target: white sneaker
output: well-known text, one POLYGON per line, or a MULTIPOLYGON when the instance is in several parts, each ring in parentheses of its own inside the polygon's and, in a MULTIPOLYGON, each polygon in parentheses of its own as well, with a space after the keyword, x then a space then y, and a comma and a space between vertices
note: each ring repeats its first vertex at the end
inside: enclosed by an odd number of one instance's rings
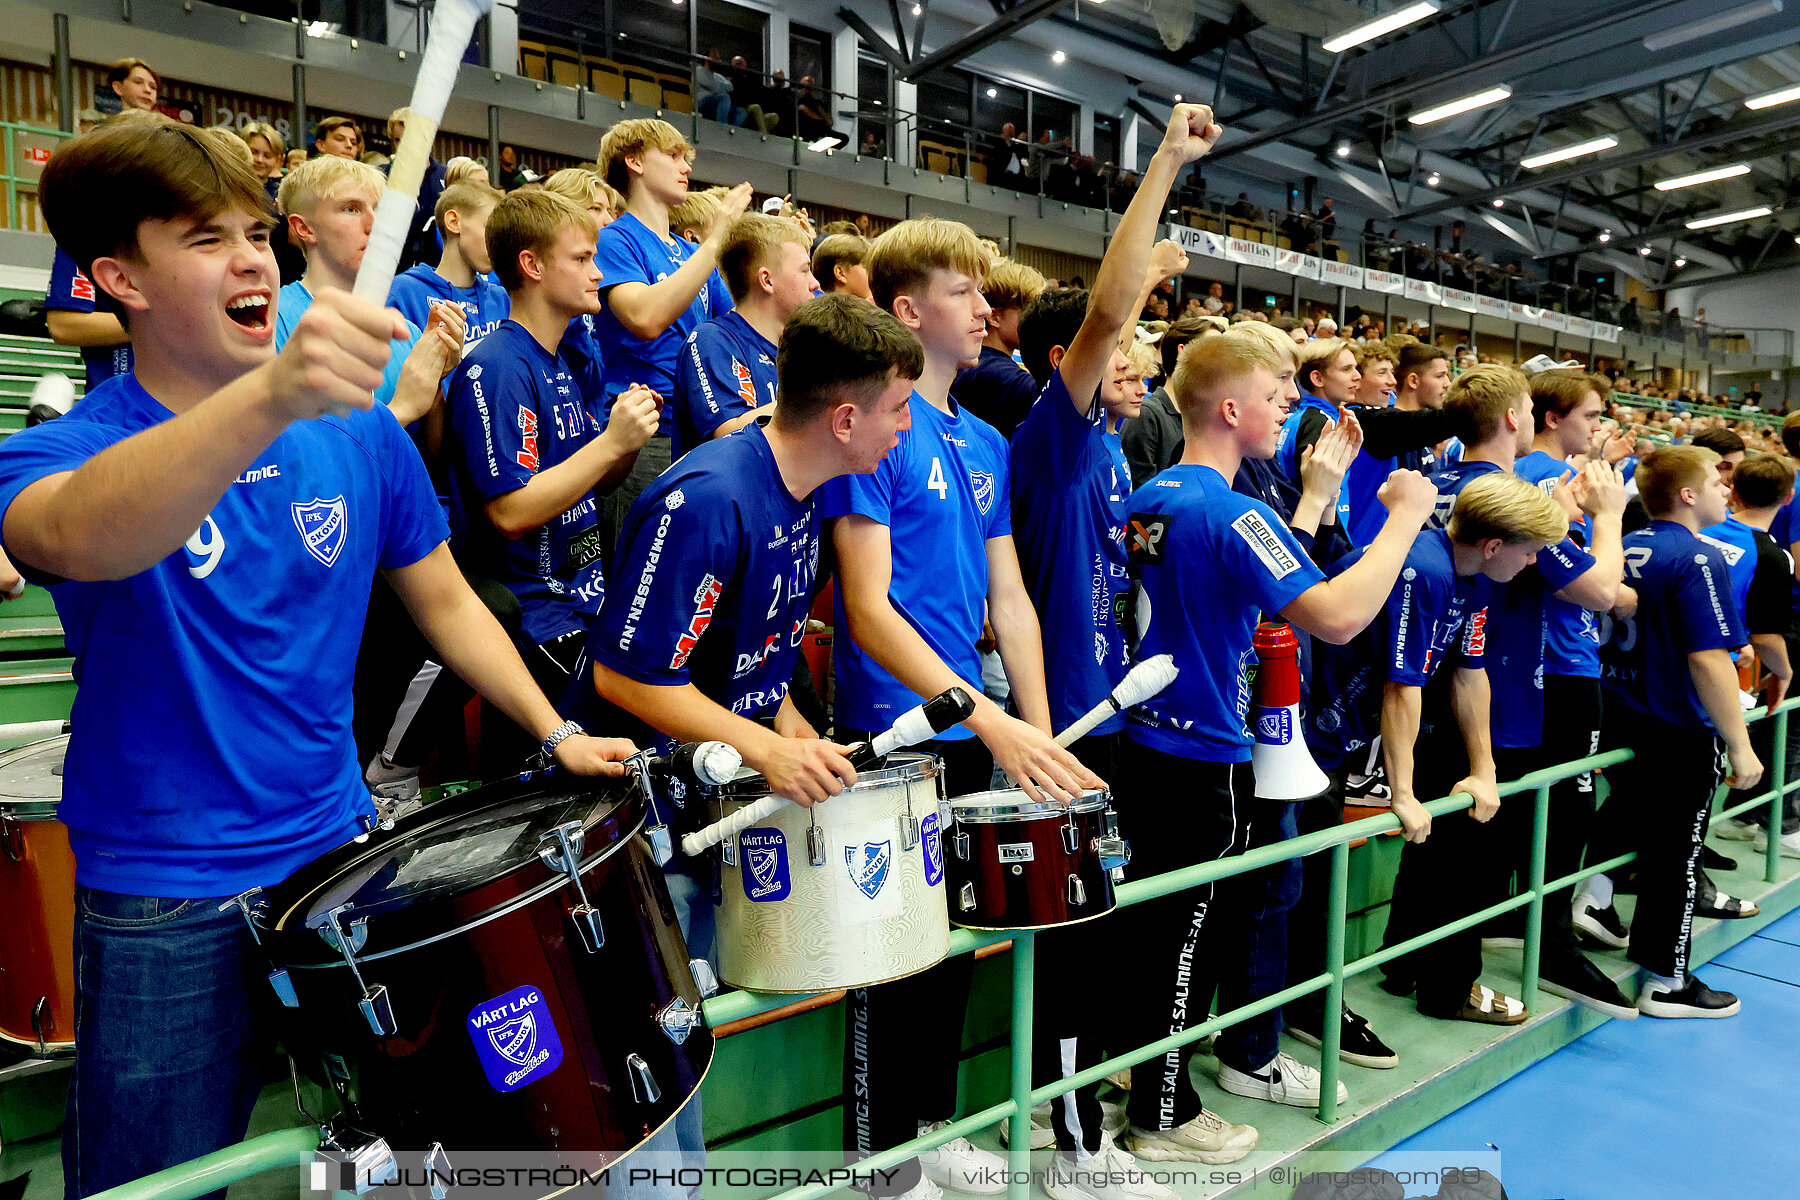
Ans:
MULTIPOLYGON (((1047 1101, 1032 1108, 1030 1149, 1035 1150, 1049 1149, 1055 1147, 1056 1137, 1053 1122, 1052 1101, 1047 1101)), ((1125 1106, 1108 1101, 1100 1101, 1103 1132, 1114 1137, 1120 1136, 1126 1128, 1125 1106)), ((1000 1136, 1003 1146, 1011 1147, 1011 1119, 1000 1123, 1000 1136)))
POLYGON ((914 1186, 898 1196, 894 1200, 943 1200, 944 1194, 940 1187, 927 1176, 922 1174, 914 1186))
POLYGON ((1184 1124, 1168 1130, 1147 1130, 1132 1126, 1126 1136, 1126 1148, 1136 1157, 1156 1161, 1194 1161, 1214 1165, 1234 1162, 1246 1156, 1256 1147, 1259 1132, 1251 1126, 1227 1122, 1212 1112, 1203 1110, 1198 1116, 1184 1124))
POLYGON ((1173 1200, 1174 1192, 1151 1177, 1133 1157, 1116 1146, 1111 1136, 1103 1134, 1100 1149, 1082 1163, 1060 1154, 1054 1155, 1044 1178, 1044 1189, 1052 1200, 1173 1200))
POLYGON ((1123 1091, 1129 1091, 1131 1087, 1131 1068, 1126 1068, 1106 1076, 1106 1082, 1123 1091))
MULTIPOLYGON (((1320 1071, 1301 1063, 1284 1053, 1279 1054, 1259 1071, 1246 1073, 1221 1063, 1217 1082, 1222 1089, 1233 1094, 1298 1107, 1317 1107, 1320 1102, 1320 1071)), ((1343 1103, 1349 1100, 1346 1084, 1339 1080, 1336 1089, 1338 1103, 1343 1103)))
POLYGON ((1726 818, 1713 825, 1710 832, 1722 840, 1737 841, 1752 841, 1761 828, 1736 818, 1726 818))
MULTIPOLYGON (((1007 1163, 1000 1155, 974 1147, 966 1138, 956 1138, 932 1150, 921 1153, 919 1159, 926 1177, 940 1186, 975 1195, 992 1195, 1007 1191, 1007 1163)), ((920 1128, 921 1135, 944 1128, 948 1121, 923 1124, 920 1128)))
MULTIPOLYGON (((1782 835, 1779 839, 1779 855, 1785 857, 1800 858, 1800 829, 1794 832, 1782 835)), ((1766 853, 1768 846, 1768 832, 1759 828, 1754 834, 1752 844, 1754 851, 1758 853, 1766 853)))

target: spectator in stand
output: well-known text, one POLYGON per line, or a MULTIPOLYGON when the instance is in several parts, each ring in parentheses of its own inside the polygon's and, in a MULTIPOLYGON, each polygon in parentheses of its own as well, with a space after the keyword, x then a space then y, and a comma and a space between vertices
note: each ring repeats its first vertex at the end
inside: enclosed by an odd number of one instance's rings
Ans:
POLYGON ((359 127, 354 119, 346 116, 331 116, 323 119, 314 127, 314 145, 320 154, 355 160, 359 160, 364 148, 362 135, 359 127))
POLYGON ((987 331, 976 363, 960 368, 949 390, 961 406, 994 427, 1008 442, 1038 396, 1039 387, 1029 372, 1013 356, 1020 350, 1019 327, 1022 313, 1046 288, 1046 280, 1039 271, 1004 257, 991 264, 980 288, 989 308, 987 331))
POLYGON ((1240 192, 1238 199, 1226 209, 1227 215, 1246 222, 1257 222, 1263 220, 1263 212, 1259 207, 1251 203, 1246 192, 1240 192))
POLYGON ((292 171, 305 163, 308 159, 308 153, 304 147, 295 147, 288 150, 285 157, 285 166, 287 171, 292 171))
POLYGON ((769 91, 760 72, 752 68, 744 56, 737 55, 732 58, 730 73, 735 85, 734 98, 747 114, 747 127, 764 133, 773 132, 778 122, 778 114, 773 109, 769 91))
POLYGON ((499 326, 511 311, 507 292, 486 277, 493 268, 486 244, 487 219, 504 193, 483 184, 461 183, 443 189, 434 210, 434 223, 443 235, 444 246, 436 267, 420 263, 395 278, 387 301, 412 323, 422 328, 427 322, 432 301, 457 304, 465 315, 464 352, 499 326))
POLYGON ((868 300, 873 300, 865 261, 870 247, 868 241, 855 233, 838 233, 822 238, 813 251, 812 272, 824 293, 844 292, 868 300))
POLYGON ((624 481, 605 500, 607 537, 615 537, 636 494, 670 465, 675 363, 687 338, 701 324, 730 310, 732 299, 716 268, 725 236, 752 199, 751 184, 743 183, 728 191, 696 245, 671 233, 671 209, 685 200, 695 150, 675 126, 655 118, 618 121, 601 140, 599 158, 603 178, 626 198, 626 211, 599 233, 596 263, 602 273, 603 305, 594 327, 605 368, 606 402, 636 383, 657 392, 664 404, 657 433, 643 446, 624 481))
MULTIPOLYGON (((416 201, 412 224, 397 267, 403 271, 416 264, 433 264, 437 262, 442 244, 433 223, 433 215, 438 199, 446 184, 444 164, 429 155, 416 201)), ((409 107, 400 107, 391 112, 386 123, 386 133, 394 153, 398 152, 407 121, 411 115, 409 107)), ((383 175, 387 175, 387 164, 382 164, 383 175)))
POLYGON ((1354 346, 1360 379, 1357 391, 1351 403, 1360 406, 1382 408, 1388 405, 1396 386, 1396 355, 1392 350, 1374 336, 1376 331, 1372 327, 1365 332, 1365 340, 1354 346))
POLYGON ((671 232, 693 244, 698 244, 729 189, 722 186, 715 186, 689 195, 686 199, 670 210, 669 217, 671 232))
POLYGON ((1160 291, 1151 293, 1146 299, 1140 319, 1148 321, 1166 321, 1170 318, 1168 297, 1160 291))
POLYGON ((715 48, 708 52, 706 58, 696 66, 695 79, 697 89, 701 92, 696 107, 701 115, 720 123, 738 126, 747 125, 749 118, 747 112, 734 102, 734 81, 726 71, 721 51, 715 48))
POLYGON ((600 216, 608 211, 608 204, 601 192, 602 182, 593 171, 584 166, 559 169, 544 180, 544 189, 569 198, 596 218, 597 228, 601 227, 600 216))
POLYGON ((884 156, 884 146, 880 137, 873 129, 866 129, 863 134, 858 146, 858 154, 865 157, 874 157, 878 158, 884 156))
POLYGON ((1165 382, 1145 398, 1138 416, 1126 421, 1121 429, 1122 446, 1135 489, 1174 464, 1182 455, 1183 439, 1181 419, 1167 391, 1166 378, 1173 370, 1183 348, 1198 338, 1225 332, 1225 321, 1213 315, 1181 319, 1172 323, 1158 344, 1165 382))
POLYGON ((237 128, 236 132, 250 150, 252 171, 262 180, 273 204, 284 169, 283 165, 287 150, 284 139, 274 127, 264 122, 251 122, 237 128))
POLYGON ((1223 284, 1219 281, 1214 281, 1208 284, 1207 296, 1202 302, 1202 307, 1207 315, 1219 315, 1225 311, 1225 302, 1223 296, 1223 284))
POLYGON ((455 156, 445 164, 445 182, 446 186, 460 182, 468 181, 491 186, 490 176, 486 165, 466 156, 455 156))
POLYGON ((989 174, 994 183, 1016 190, 1023 190, 1029 177, 1029 146, 1018 138, 1016 126, 1011 122, 1005 122, 1000 129, 1001 144, 995 156, 990 162, 989 174))
POLYGON ((114 63, 109 69, 106 80, 109 90, 118 98, 123 110, 156 111, 161 87, 160 75, 147 63, 137 58, 125 58, 114 63))
POLYGON ((819 94, 814 77, 809 74, 802 77, 797 103, 797 134, 802 140, 814 145, 830 139, 834 146, 840 147, 848 144, 848 138, 836 130, 833 126, 827 100, 819 94))
POLYGON ((538 176, 532 171, 521 164, 517 151, 512 145, 502 145, 499 152, 499 177, 491 182, 506 192, 514 191, 528 183, 538 181, 538 176))
POLYGON ((1113 212, 1123 213, 1137 192, 1139 181, 1136 172, 1128 170, 1122 173, 1109 193, 1110 204, 1113 212))
POLYGON ((1328 256, 1335 256, 1337 248, 1333 243, 1337 232, 1337 219, 1331 198, 1322 199, 1319 211, 1315 217, 1315 237, 1319 253, 1328 256))
POLYGON ((1316 323, 1313 336, 1319 339, 1335 338, 1338 334, 1338 323, 1332 318, 1328 316, 1319 319, 1316 323))

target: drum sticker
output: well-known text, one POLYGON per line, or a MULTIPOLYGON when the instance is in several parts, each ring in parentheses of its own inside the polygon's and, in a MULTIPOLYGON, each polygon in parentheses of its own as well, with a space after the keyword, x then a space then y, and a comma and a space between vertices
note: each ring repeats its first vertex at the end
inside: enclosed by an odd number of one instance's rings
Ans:
POLYGON ((833 847, 828 862, 841 865, 836 872, 839 923, 847 926, 898 917, 903 910, 902 881, 897 877, 903 866, 896 859, 896 826, 893 818, 856 823, 833 831, 833 847))
POLYGON ((554 1071, 562 1061, 564 1048, 540 989, 527 985, 478 1005, 468 1014, 469 1034, 491 1086, 499 1092, 510 1092, 554 1071))
POLYGON ((771 826, 745 830, 739 837, 739 845, 742 881, 747 899, 756 902, 773 902, 787 898, 791 890, 788 856, 782 831, 771 826))
POLYGON ((1024 843, 1002 843, 997 846, 998 858, 1001 863, 1015 863, 1030 862, 1035 860, 1034 843, 1026 842, 1024 843))
POLYGON ((933 811, 921 821, 921 835, 924 858, 926 886, 937 886, 943 877, 943 854, 939 814, 933 811))
POLYGON ((1284 746, 1292 741, 1293 733, 1291 712, 1287 707, 1280 708, 1262 708, 1256 719, 1256 740, 1265 745, 1284 746))

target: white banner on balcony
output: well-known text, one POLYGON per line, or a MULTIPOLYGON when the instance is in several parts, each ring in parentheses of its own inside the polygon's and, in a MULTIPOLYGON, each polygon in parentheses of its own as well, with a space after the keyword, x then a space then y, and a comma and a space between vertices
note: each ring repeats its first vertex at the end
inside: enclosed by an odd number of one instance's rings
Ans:
POLYGON ((1364 270, 1361 266, 1325 258, 1321 263, 1321 280, 1326 283, 1351 288, 1360 288, 1365 287, 1364 270))
POLYGON ((1171 222, 1169 226, 1169 235, 1190 257, 1226 258, 1225 239, 1222 235, 1171 222))
POLYGON ((1319 280, 1321 263, 1319 258, 1289 249, 1276 248, 1276 267, 1285 273, 1309 280, 1319 280))
POLYGON ((1404 282, 1403 294, 1409 299, 1430 304, 1441 304, 1445 301, 1442 287, 1434 281, 1427 281, 1408 278, 1404 282))
POLYGON ((1489 316, 1501 319, 1507 319, 1509 315, 1508 304, 1503 298, 1479 294, 1476 298, 1478 306, 1477 310, 1480 315, 1489 316))
POLYGON ((1568 331, 1573 337, 1585 339, 1596 337, 1596 324, 1590 319, 1571 315, 1568 319, 1568 331))
POLYGON ((1543 318, 1545 310, 1533 306, 1514 301, 1509 303, 1510 316, 1512 320, 1539 327, 1548 327, 1543 318))
POLYGON ((1474 293, 1459 289, 1443 287, 1443 303, 1449 307, 1467 313, 1474 313, 1480 310, 1474 293))
POLYGON ((1618 325, 1599 322, 1594 322, 1594 337, 1599 341, 1616 343, 1620 338, 1621 329, 1618 325))
POLYGON ((1405 278, 1397 273, 1367 269, 1365 273, 1367 288, 1378 293, 1399 295, 1405 292, 1405 278))
POLYGON ((1276 248, 1269 244, 1229 236, 1225 239, 1226 249, 1226 258, 1231 262, 1274 269, 1276 265, 1276 248))
POLYGON ((1539 309, 1539 323, 1542 327, 1557 331, 1567 331, 1569 327, 1569 317, 1565 314, 1549 308, 1539 309))

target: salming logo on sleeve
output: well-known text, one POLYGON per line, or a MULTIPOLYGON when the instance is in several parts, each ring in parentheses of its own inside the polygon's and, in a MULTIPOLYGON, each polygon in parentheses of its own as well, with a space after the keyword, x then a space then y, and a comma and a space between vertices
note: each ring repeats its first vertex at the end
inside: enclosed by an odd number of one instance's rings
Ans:
POLYGON ((1300 562, 1258 512, 1247 512, 1231 523, 1231 528, 1236 531, 1268 569, 1274 579, 1280 579, 1300 568, 1300 562))

